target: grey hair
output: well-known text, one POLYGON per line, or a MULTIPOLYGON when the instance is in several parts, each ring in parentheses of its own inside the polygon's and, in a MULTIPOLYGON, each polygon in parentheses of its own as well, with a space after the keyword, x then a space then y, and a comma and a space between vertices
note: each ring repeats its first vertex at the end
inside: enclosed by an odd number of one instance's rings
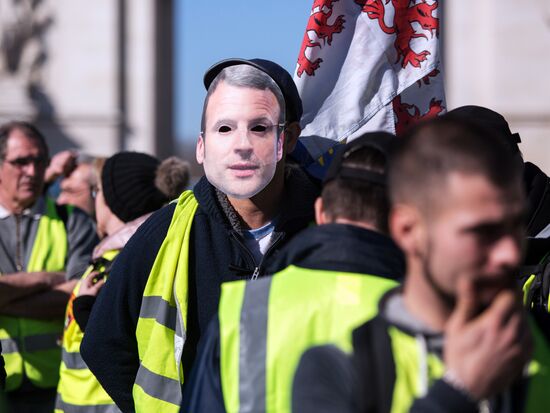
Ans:
POLYGON ((284 97, 280 88, 269 75, 253 66, 244 64, 225 67, 215 78, 209 86, 204 102, 201 120, 201 134, 204 134, 206 125, 206 111, 208 104, 210 98, 221 82, 225 82, 232 86, 250 88, 260 90, 269 90, 275 95, 280 109, 279 122, 282 125, 285 121, 285 113, 286 109, 284 97))
POLYGON ((14 130, 19 130, 28 138, 37 141, 43 152, 43 154, 49 161, 49 149, 44 136, 33 124, 25 121, 10 121, 10 122, 0 125, 0 164, 2 164, 6 155, 8 138, 14 130))

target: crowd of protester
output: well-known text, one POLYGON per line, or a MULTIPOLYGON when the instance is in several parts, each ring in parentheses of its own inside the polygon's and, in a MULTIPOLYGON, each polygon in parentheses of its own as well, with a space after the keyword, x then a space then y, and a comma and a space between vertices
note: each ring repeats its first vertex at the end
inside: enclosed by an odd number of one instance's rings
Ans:
POLYGON ((50 157, 46 137, 32 124, 16 120, 0 127, 0 412, 26 413, 201 412, 328 412, 546 412, 550 403, 550 178, 537 166, 522 159, 519 134, 513 133, 503 116, 487 108, 468 105, 410 127, 402 136, 372 131, 337 147, 322 182, 310 176, 291 155, 301 133, 302 102, 290 74, 274 62, 261 59, 229 59, 216 63, 204 75, 206 94, 195 154, 205 175, 189 190, 189 165, 174 156, 163 161, 142 152, 120 152, 106 158, 93 158, 68 150, 50 157))

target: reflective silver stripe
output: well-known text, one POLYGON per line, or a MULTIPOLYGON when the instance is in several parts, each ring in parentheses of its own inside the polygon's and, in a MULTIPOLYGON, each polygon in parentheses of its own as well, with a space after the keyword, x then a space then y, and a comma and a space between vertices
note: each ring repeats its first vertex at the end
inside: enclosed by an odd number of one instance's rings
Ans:
POLYGON ((55 409, 59 409, 66 413, 121 413, 121 411, 115 404, 93 405, 75 405, 67 403, 63 401, 60 394, 57 394, 55 409))
POLYGON ((139 318, 152 318, 162 325, 173 330, 176 330, 177 311, 176 307, 172 306, 160 296, 143 296, 139 318))
POLYGON ((17 353, 19 352, 19 348, 18 343, 16 340, 12 339, 1 339, 0 341, 2 352, 2 354, 17 353))
POLYGON ((266 408, 266 370, 267 340, 268 306, 272 277, 268 277, 247 283, 244 294, 240 325, 239 373, 239 386, 240 412, 264 412, 266 408))
POLYGON ((80 352, 69 352, 62 348, 62 359, 66 367, 70 369, 86 369, 88 368, 86 364, 82 358, 80 352))
POLYGON ((59 343, 60 333, 49 333, 43 334, 35 335, 24 337, 23 342, 23 347, 24 351, 29 352, 48 350, 57 349, 60 347, 59 343))
POLYGON ((140 386, 143 390, 146 393, 150 396, 157 399, 180 406, 182 397, 182 390, 181 383, 177 380, 162 376, 151 371, 144 366, 140 365, 136 378, 135 384, 140 386))

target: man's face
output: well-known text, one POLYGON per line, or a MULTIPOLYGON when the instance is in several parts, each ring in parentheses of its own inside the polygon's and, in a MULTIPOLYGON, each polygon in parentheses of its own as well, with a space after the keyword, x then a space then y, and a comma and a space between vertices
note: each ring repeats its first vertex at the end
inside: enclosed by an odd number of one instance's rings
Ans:
POLYGON ((206 176, 211 183, 227 195, 236 198, 249 198, 262 191, 273 178, 278 161, 282 158, 283 136, 278 137, 279 107, 276 97, 271 91, 231 86, 222 81, 211 95, 206 111, 206 121, 203 136, 199 137, 196 154, 198 163, 203 165, 206 176))
POLYGON ((57 199, 57 204, 62 205, 68 204, 76 206, 91 215, 94 213, 94 200, 92 196, 91 177, 91 166, 87 164, 81 164, 74 169, 69 176, 65 177, 61 182, 60 187, 61 191, 57 199))
POLYGON ((44 176, 48 161, 42 147, 38 141, 28 137, 18 129, 14 129, 8 137, 5 157, 0 167, 0 198, 4 206, 14 211, 31 207, 38 198, 42 192, 44 183, 44 176))
POLYGON ((433 286, 450 304, 454 304, 458 278, 465 277, 471 279, 476 293, 480 310, 488 305, 502 288, 515 288, 514 279, 521 261, 524 235, 524 207, 523 194, 519 182, 506 189, 497 188, 483 176, 451 173, 448 178, 446 187, 430 214, 425 214, 425 237, 424 246, 419 251, 424 273, 433 286))

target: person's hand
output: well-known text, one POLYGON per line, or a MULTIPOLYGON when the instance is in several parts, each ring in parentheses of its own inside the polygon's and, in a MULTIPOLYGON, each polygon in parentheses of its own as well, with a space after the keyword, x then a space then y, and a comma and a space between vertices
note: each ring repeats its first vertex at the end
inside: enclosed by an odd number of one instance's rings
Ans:
POLYGON ((103 286, 105 282, 105 278, 101 278, 101 279, 94 283, 94 277, 100 273, 96 271, 91 272, 85 279, 83 279, 80 285, 78 296, 85 295, 97 296, 100 290, 103 286))
POLYGON ((519 377, 525 365, 530 359, 533 347, 532 339, 525 312, 522 307, 519 295, 516 291, 506 289, 499 293, 488 308, 477 315, 478 304, 472 282, 461 278, 458 285, 457 304, 445 328, 444 360, 447 370, 474 399, 481 400, 499 393, 519 377))
POLYGON ((76 162, 78 155, 77 151, 71 150, 65 150, 54 155, 51 160, 45 174, 45 180, 47 183, 51 183, 61 176, 67 176, 74 170, 76 166, 76 162))

